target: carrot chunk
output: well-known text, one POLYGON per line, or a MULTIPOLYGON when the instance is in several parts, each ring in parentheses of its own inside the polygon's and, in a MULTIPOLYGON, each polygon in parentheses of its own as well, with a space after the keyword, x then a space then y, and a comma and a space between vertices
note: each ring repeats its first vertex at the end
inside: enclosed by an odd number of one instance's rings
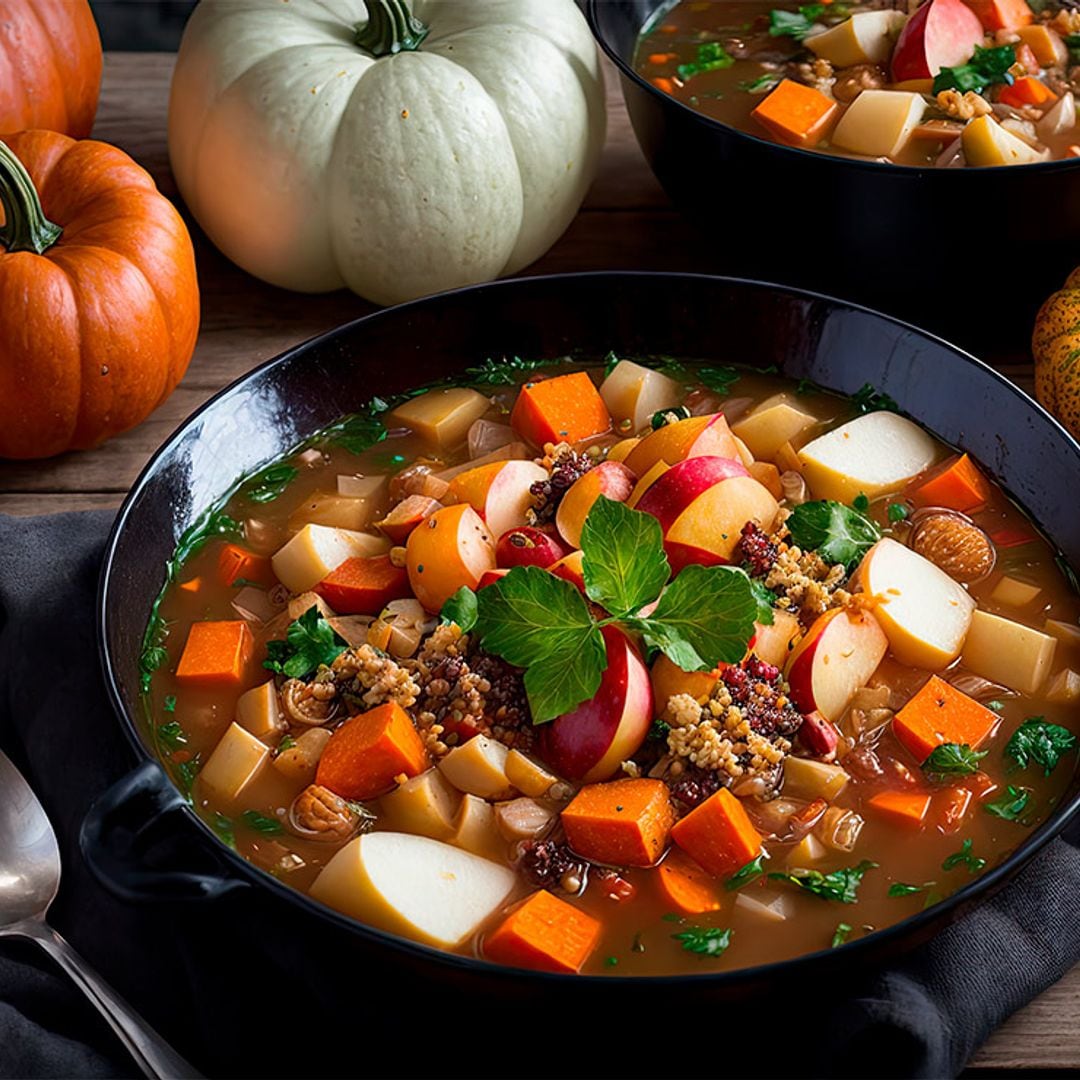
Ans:
POLYGON ((652 866, 665 849, 674 818, 667 787, 659 780, 641 778, 620 780, 584 786, 562 813, 561 820, 571 847, 584 858, 620 866, 652 866))
POLYGON ((604 433, 612 427, 610 415, 593 382, 584 371, 530 382, 522 387, 511 415, 511 426, 525 440, 541 448, 547 443, 575 443, 590 436, 604 433))
POLYGON ((355 717, 336 730, 328 741, 318 764, 316 782, 345 799, 367 799, 382 794, 392 787, 396 777, 403 773, 410 777, 418 775, 431 765, 427 751, 409 716, 396 703, 390 702, 355 717))
POLYGON ((324 598, 334 611, 341 614, 377 615, 390 601, 411 596, 407 570, 392 563, 389 555, 349 558, 315 586, 315 592, 324 598))
POLYGON ((202 578, 197 576, 181 583, 177 586, 181 590, 193 594, 197 594, 201 591, 202 585, 202 578))
POLYGON ((560 973, 577 973, 597 944, 602 928, 601 922, 543 889, 524 900, 484 941, 483 950, 486 957, 502 964, 560 973))
POLYGON ((239 688, 244 682, 254 650, 254 639, 246 623, 242 620, 202 621, 192 624, 176 673, 177 680, 190 685, 217 688, 239 688))
POLYGON ((239 579, 270 588, 277 584, 277 579, 273 571, 270 557, 257 554, 235 544, 229 543, 223 546, 218 559, 218 576, 221 584, 228 587, 234 585, 239 579))
POLYGON ((657 869, 658 880, 662 894, 668 902, 679 910, 692 915, 719 910, 722 906, 721 894, 715 881, 706 871, 680 850, 674 848, 657 869))
POLYGON ((931 794, 923 792, 884 791, 867 800, 869 807, 882 816, 896 824, 915 829, 921 828, 930 808, 931 794))
POLYGON ((815 89, 785 78, 750 114, 780 141, 796 146, 809 147, 820 142, 837 116, 838 104, 815 89))
POLYGON ((991 496, 989 485, 969 456, 965 453, 948 461, 915 487, 909 495, 917 506, 938 506, 966 512, 986 504, 991 496))
POLYGON ((1000 721, 999 715, 934 675, 907 703, 893 718, 893 731, 898 739, 922 764, 937 745, 945 743, 966 744, 975 749, 992 736, 1000 721))
POLYGON ((726 875, 742 867, 760 852, 762 839, 752 824, 741 802, 723 787, 674 825, 671 838, 708 872, 716 876, 726 875))
POLYGON ((935 820, 938 829, 945 834, 952 834, 959 830, 971 806, 974 797, 971 788, 953 784, 936 795, 934 799, 935 820))
POLYGON ((998 100, 1002 103, 1017 107, 1028 105, 1040 106, 1057 100, 1057 95, 1038 78, 1031 76, 1025 76, 1018 79, 1010 86, 1005 87, 1000 93, 998 100))
POLYGON ((966 0, 967 6, 971 8, 987 30, 1013 29, 1032 23, 1034 15, 1026 0, 966 0))

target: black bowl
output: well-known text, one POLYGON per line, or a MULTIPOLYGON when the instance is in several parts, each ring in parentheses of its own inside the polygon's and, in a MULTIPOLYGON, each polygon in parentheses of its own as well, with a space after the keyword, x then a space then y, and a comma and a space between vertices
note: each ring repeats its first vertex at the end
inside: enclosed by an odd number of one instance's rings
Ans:
POLYGON ((715 271, 755 276, 848 297, 926 326, 968 348, 989 355, 1026 354, 1038 305, 1058 287, 1075 264, 1080 244, 1080 159, 998 168, 932 169, 860 161, 783 146, 712 120, 656 88, 632 69, 632 56, 640 31, 671 0, 588 0, 587 15, 594 35, 618 69, 626 105, 644 155, 672 200, 709 239, 701 247, 715 253, 715 271))
MULTIPOLYGON (((99 619, 102 660, 118 718, 138 761, 135 771, 101 798, 83 826, 83 850, 99 878, 116 893, 133 901, 193 901, 206 908, 206 942, 226 940, 232 961, 273 991, 302 980, 306 1014, 335 1016, 366 987, 363 1024, 379 1031, 380 1045, 408 1047, 409 1067, 419 1072, 549 1072, 557 1068, 548 1057, 522 1061, 519 1024, 501 1021, 484 1027, 484 1046, 499 1049, 480 1062, 448 1063, 444 1041, 416 1039, 417 1009, 402 1009, 400 995, 421 993, 437 1014, 503 1017, 534 1015, 558 1027, 558 1057, 570 1074, 654 1072, 671 1064, 659 1056, 651 1068, 648 1047, 626 1062, 588 1016, 655 1015, 692 990, 694 1009, 812 981, 816 994, 859 971, 872 971, 927 937, 1006 881, 1080 809, 1080 778, 1046 821, 1004 862, 928 911, 842 948, 763 967, 687 977, 633 978, 551 976, 502 968, 403 941, 333 913, 251 865, 223 845, 174 788, 148 750, 140 696, 139 642, 177 539, 203 508, 228 491, 237 478, 291 449, 302 438, 377 394, 397 391, 458 370, 485 357, 670 353, 769 368, 850 394, 869 381, 948 442, 972 453, 1033 517, 1073 563, 1080 564, 1080 540, 1072 507, 1062 498, 1080 473, 1080 447, 1051 417, 1000 375, 949 345, 897 321, 835 300, 753 282, 677 274, 599 273, 509 281, 448 293, 376 313, 293 349, 234 383, 186 421, 151 460, 124 503, 108 544, 101 583, 99 619)), ((235 1016, 238 1005, 229 979, 201 978, 198 991, 204 1012, 235 1016)), ((275 1070, 309 1073, 308 1041, 281 1039, 274 1042, 275 1070)), ((219 1072, 249 1072, 243 1039, 203 1049, 219 1072)), ((221 969, 217 948, 207 944, 192 969, 221 969)), ((317 1045, 328 1052, 335 1034, 323 1023, 317 1045)), ((703 1045, 693 1068, 705 1068, 712 1052, 703 1045)), ((651 1049, 663 1053, 659 1035, 651 1049)))

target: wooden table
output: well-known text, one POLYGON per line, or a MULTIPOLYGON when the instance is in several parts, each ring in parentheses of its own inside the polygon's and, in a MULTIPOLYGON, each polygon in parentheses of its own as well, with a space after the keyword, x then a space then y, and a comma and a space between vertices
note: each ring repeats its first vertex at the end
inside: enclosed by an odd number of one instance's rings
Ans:
MULTIPOLYGON (((117 506, 151 453, 202 401, 258 363, 299 342, 373 310, 372 305, 346 292, 317 297, 292 294, 260 283, 229 264, 193 226, 202 290, 202 331, 188 374, 173 396, 144 424, 93 452, 67 455, 45 463, 0 463, 0 513, 33 514, 117 506)), ((608 70, 609 136, 600 172, 580 214, 552 250, 526 272, 532 274, 610 268, 711 270, 693 231, 672 208, 644 161, 633 136, 612 70, 608 70)), ((120 146, 151 172, 163 193, 177 197, 166 152, 166 112, 173 57, 168 54, 110 54, 106 59, 104 87, 94 136, 120 146)), ((1080 1068, 1080 967, 1009 1020, 978 1053, 970 1065, 974 1072, 1080 1068)), ((1021 364, 1002 369, 1030 391, 1032 366, 1021 364)))

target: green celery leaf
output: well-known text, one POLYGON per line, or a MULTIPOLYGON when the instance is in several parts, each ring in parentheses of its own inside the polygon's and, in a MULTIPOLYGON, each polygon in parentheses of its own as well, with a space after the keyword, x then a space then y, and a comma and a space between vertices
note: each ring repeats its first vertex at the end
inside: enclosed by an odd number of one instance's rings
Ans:
POLYGON ((972 855, 973 840, 969 838, 964 840, 959 851, 947 856, 942 865, 943 870, 949 871, 960 866, 965 866, 972 875, 985 867, 986 859, 972 855))
POLYGON ((440 615, 443 622, 456 624, 463 633, 467 633, 473 629, 477 622, 478 610, 477 594, 464 585, 444 603, 440 615))
POLYGON ((860 413, 866 413, 874 411, 886 411, 899 412, 898 403, 889 395, 876 389, 871 383, 866 383, 857 391, 851 395, 851 401, 860 413))
POLYGON ((770 12, 770 21, 769 34, 774 37, 789 36, 800 42, 808 36, 815 23, 826 11, 825 4, 802 5, 797 12, 775 9, 770 12))
POLYGON ((623 504, 602 496, 592 505, 582 530, 583 573, 588 597, 615 615, 631 614, 658 597, 670 575, 670 567, 664 551, 660 522, 652 515, 630 509, 623 504))
POLYGON ((700 74, 711 71, 731 67, 735 61, 718 42, 706 42, 698 45, 695 60, 689 63, 679 65, 676 70, 679 79, 685 82, 700 74))
POLYGON ((836 948, 846 943, 848 937, 853 929, 851 925, 843 922, 837 924, 837 926, 831 941, 831 947, 836 948))
POLYGON ((266 816, 254 810, 246 810, 241 815, 242 820, 248 828, 265 835, 278 835, 285 831, 283 826, 278 820, 266 816))
POLYGON ((917 885, 900 882, 891 884, 886 895, 891 898, 897 898, 915 894, 926 891, 933 887, 937 883, 933 882, 928 882, 921 885, 917 885))
POLYGON ((874 862, 864 860, 854 867, 841 869, 825 874, 817 870, 797 868, 789 872, 776 872, 768 874, 770 879, 788 882, 822 899, 849 904, 857 903, 857 891, 865 874, 879 865, 874 862))
POLYGON ((732 387, 741 377, 739 370, 731 366, 704 366, 694 370, 700 382, 709 389, 721 395, 725 395, 729 393, 732 387))
POLYGON ((1027 810, 1031 794, 1030 790, 1009 785, 997 799, 983 803, 984 810, 991 815, 1010 821, 1018 821, 1027 810))
POLYGON ((824 500, 809 502, 796 506, 786 522, 795 543, 805 551, 816 550, 824 560, 830 563, 841 563, 850 569, 881 537, 881 532, 873 521, 853 509, 835 501, 824 500))
POLYGON ((743 866, 725 881, 725 890, 734 891, 748 884, 759 877, 764 873, 763 863, 769 856, 764 851, 754 859, 743 866))
POLYGON ((945 90, 954 89, 962 93, 970 91, 980 92, 993 84, 1012 85, 1014 78, 1009 69, 1016 63, 1016 51, 1012 44, 989 48, 976 46, 972 58, 967 64, 951 67, 942 67, 934 79, 932 92, 935 96, 945 90))

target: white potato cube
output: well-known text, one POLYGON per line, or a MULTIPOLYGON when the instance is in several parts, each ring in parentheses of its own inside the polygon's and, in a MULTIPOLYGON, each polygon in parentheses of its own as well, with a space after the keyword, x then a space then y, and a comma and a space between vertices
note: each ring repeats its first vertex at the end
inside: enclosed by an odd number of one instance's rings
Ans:
POLYGON ((818 423, 818 418, 798 406, 796 399, 785 392, 769 398, 763 402, 748 415, 732 426, 732 433, 743 442, 755 458, 773 461, 782 446, 818 423))
POLYGON ((1023 164, 1041 160, 1044 155, 1004 128, 992 116, 984 115, 968 122, 961 135, 961 144, 967 164, 974 166, 997 166, 1023 164))
POLYGON ((258 774, 269 760, 270 748, 244 728, 234 722, 229 727, 199 773, 199 783, 226 800, 236 799, 258 774))
POLYGON ((679 383, 669 377, 628 360, 620 360, 600 386, 599 393, 616 424, 622 421, 629 421, 631 430, 638 431, 649 426, 652 415, 660 410, 673 408, 681 403, 682 389, 679 383))
POLYGON ((961 663, 976 674, 1026 694, 1035 694, 1048 676, 1055 654, 1057 639, 1038 630, 985 611, 978 610, 974 612, 961 656, 961 663))
POLYGON ((795 915, 796 907, 793 897, 786 893, 779 893, 764 889, 755 889, 752 893, 745 890, 738 892, 735 906, 758 918, 764 922, 782 922, 795 915))
POLYGON ((833 132, 832 143, 837 147, 871 157, 893 157, 901 151, 924 115, 927 103, 921 94, 904 91, 878 90, 863 90, 845 112, 833 132))
POLYGON ((284 731, 286 725, 280 714, 278 695, 273 679, 243 693, 236 702, 236 722, 259 740, 267 741, 272 736, 284 731))
POLYGON ((441 450, 451 450, 465 444, 469 427, 487 412, 491 404, 488 398, 472 389, 456 387, 429 391, 402 404, 387 415, 387 425, 409 427, 434 448, 441 450))
POLYGON ((1023 607, 1033 602, 1041 593, 1041 589, 1036 585, 1008 576, 1003 576, 995 586, 990 595, 990 599, 997 604, 1013 607, 1023 607))
POLYGON ((783 774, 783 795, 812 800, 820 797, 831 802, 844 790, 850 779, 849 774, 841 766, 789 755, 784 761, 783 774))
POLYGON ((448 841, 454 845, 479 856, 499 862, 505 861, 509 846, 499 830, 494 807, 484 799, 473 795, 464 795, 454 822, 454 831, 448 841))
POLYGON ((288 520, 288 528, 292 531, 300 530, 305 524, 314 524, 356 531, 364 530, 370 526, 380 507, 374 499, 348 496, 335 493, 315 492, 294 510, 288 520))
POLYGON ((374 556, 386 553, 392 544, 386 538, 372 534, 313 524, 305 526, 272 557, 272 564, 276 576, 291 592, 302 593, 309 590, 349 558, 374 556))
POLYGON ((476 735, 461 746, 456 747, 441 759, 438 766, 448 781, 461 791, 484 798, 493 798, 507 794, 513 788, 506 774, 506 764, 509 751, 505 745, 484 735, 476 735))
POLYGON ((845 21, 821 33, 806 38, 804 44, 816 54, 838 67, 847 67, 859 64, 883 64, 890 58, 894 44, 906 20, 906 16, 897 10, 859 12, 845 21))
POLYGON ((437 769, 432 768, 406 781, 379 801, 387 822, 393 830, 442 839, 449 839, 454 831, 454 818, 459 808, 461 796, 437 769))

